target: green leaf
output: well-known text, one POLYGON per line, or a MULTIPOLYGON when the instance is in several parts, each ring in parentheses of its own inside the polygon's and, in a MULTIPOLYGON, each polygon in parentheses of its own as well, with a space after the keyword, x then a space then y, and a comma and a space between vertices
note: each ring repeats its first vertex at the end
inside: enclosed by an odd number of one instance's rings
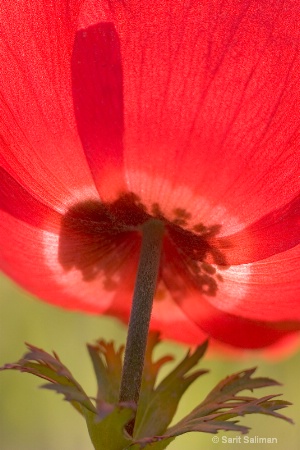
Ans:
POLYGON ((126 433, 125 426, 134 416, 134 410, 129 407, 123 407, 119 405, 116 405, 111 412, 102 419, 96 415, 87 410, 85 412, 85 416, 90 437, 95 449, 96 450, 122 450, 129 449, 133 439, 126 433))
POLYGON ((64 395, 65 400, 69 401, 76 410, 83 414, 83 407, 90 411, 96 413, 96 409, 89 398, 86 394, 81 386, 74 378, 70 371, 64 366, 55 352, 53 352, 53 356, 41 349, 29 344, 26 344, 30 351, 21 359, 16 363, 5 365, 1 370, 16 370, 33 374, 50 382, 42 386, 42 388, 51 389, 64 395))
POLYGON ((224 430, 245 433, 249 432, 249 427, 244 426, 239 424, 237 420, 231 420, 231 419, 255 413, 270 415, 287 421, 293 424, 293 421, 285 416, 276 412, 276 411, 292 404, 286 401, 275 399, 277 395, 271 395, 258 398, 247 396, 239 396, 238 393, 246 389, 252 391, 257 388, 278 385, 280 384, 270 378, 251 378, 256 369, 249 369, 234 374, 221 381, 209 394, 202 403, 193 410, 193 411, 174 426, 170 428, 162 436, 153 436, 152 439, 143 439, 136 441, 143 448, 144 443, 158 443, 188 432, 203 432, 216 433, 220 430, 224 430))
POLYGON ((98 340, 95 345, 88 344, 87 346, 93 365, 97 380, 98 389, 97 396, 97 400, 99 403, 104 402, 114 404, 118 402, 120 387, 122 368, 122 359, 124 347, 123 345, 117 350, 115 350, 113 342, 106 342, 103 340, 98 340))
POLYGON ((259 388, 279 385, 279 383, 272 379, 259 377, 255 378, 251 378, 256 369, 252 368, 244 371, 239 372, 227 377, 218 384, 209 394, 204 401, 187 416, 188 420, 192 420, 218 413, 221 417, 222 413, 226 412, 231 414, 231 417, 242 416, 251 412, 267 414, 282 418, 291 422, 291 420, 277 414, 275 410, 286 406, 290 404, 289 402, 277 401, 270 401, 272 397, 264 397, 260 399, 247 396, 237 396, 236 394, 244 390, 252 390, 259 388))
POLYGON ((254 413, 268 415, 292 422, 292 421, 277 411, 291 404, 283 400, 279 400, 277 395, 270 395, 259 398, 250 395, 240 395, 242 391, 280 385, 275 380, 262 377, 252 377, 256 369, 249 369, 234 374, 221 381, 194 410, 175 425, 167 428, 172 420, 181 397, 192 382, 207 371, 195 370, 191 372, 205 352, 207 344, 200 346, 193 352, 188 352, 184 359, 157 385, 157 379, 161 366, 173 359, 168 355, 153 363, 153 353, 159 341, 158 333, 151 333, 148 341, 142 387, 133 438, 126 431, 127 424, 134 419, 136 413, 135 405, 128 403, 118 403, 122 363, 123 346, 116 350, 113 343, 100 340, 94 345, 88 347, 96 374, 98 389, 96 400, 88 397, 81 386, 55 353, 51 355, 36 347, 27 344, 29 351, 18 363, 5 365, 2 370, 12 369, 33 374, 47 381, 43 387, 61 394, 84 416, 95 450, 164 450, 176 436, 189 432, 203 432, 216 433, 220 430, 248 433, 249 427, 239 424, 239 418, 254 413))
POLYGON ((160 368, 166 363, 174 359, 170 356, 166 356, 155 362, 152 361, 152 356, 154 349, 159 342, 159 337, 158 333, 150 333, 148 341, 142 385, 134 434, 134 438, 138 439, 153 435, 158 435, 164 433, 171 422, 177 409, 180 400, 182 396, 191 383, 200 376, 208 372, 205 370, 198 370, 189 375, 188 372, 197 364, 204 354, 207 347, 207 342, 199 347, 192 353, 188 352, 180 364, 174 368, 168 376, 155 388, 155 385, 160 368))
POLYGON ((48 381, 42 387, 64 395, 65 400, 69 401, 85 418, 91 439, 96 450, 122 450, 128 447, 132 442, 132 438, 126 433, 125 426, 135 416, 135 408, 129 404, 113 404, 108 401, 116 399, 119 392, 120 378, 122 366, 122 348, 115 352, 113 344, 102 341, 98 341, 96 346, 89 346, 89 350, 96 372, 98 384, 98 396, 94 405, 90 399, 65 365, 63 365, 56 353, 50 354, 41 349, 28 344, 29 352, 21 359, 17 363, 5 365, 1 370, 16 370, 32 374, 48 381))

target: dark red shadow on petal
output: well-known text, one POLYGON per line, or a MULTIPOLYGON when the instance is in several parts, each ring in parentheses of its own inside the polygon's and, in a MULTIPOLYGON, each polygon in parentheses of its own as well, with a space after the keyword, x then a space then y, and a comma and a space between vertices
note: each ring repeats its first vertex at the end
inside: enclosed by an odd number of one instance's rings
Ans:
POLYGON ((300 243, 300 194, 282 207, 277 209, 266 215, 257 221, 236 234, 222 238, 210 240, 211 245, 220 250, 230 265, 235 265, 253 262, 267 258, 275 254, 289 250, 300 243))
MULTIPOLYGON (((206 240, 207 236, 213 236, 218 233, 220 226, 202 228, 197 234, 180 227, 177 223, 179 218, 175 216, 175 223, 165 219, 154 205, 151 216, 135 193, 125 193, 113 202, 87 201, 73 205, 63 217, 61 223, 59 246, 59 261, 66 271, 76 268, 81 271, 84 279, 89 280, 95 278, 99 272, 114 274, 124 262, 132 257, 139 247, 141 239, 141 232, 139 227, 153 215, 165 222, 166 229, 162 257, 162 272, 165 265, 171 268, 176 278, 177 272, 202 293, 212 296, 216 294, 218 283, 222 281, 215 268, 203 261, 207 253, 215 255, 214 249, 209 246, 206 240)), ((217 258, 225 264, 221 254, 217 252, 217 258)))
POLYGON ((56 211, 41 202, 35 198, 4 169, 0 167, 0 209, 16 218, 17 219, 27 223, 32 226, 49 231, 59 232, 60 224, 62 216, 56 211))
POLYGON ((209 263, 205 262, 208 256, 212 259, 213 263, 224 267, 228 267, 225 259, 221 253, 210 246, 207 240, 207 236, 213 236, 217 234, 222 227, 218 225, 211 227, 211 230, 202 230, 202 234, 197 234, 168 222, 166 225, 167 234, 164 241, 162 261, 162 277, 165 281, 165 274, 168 274, 167 279, 175 278, 175 286, 180 279, 184 280, 185 287, 193 286, 199 293, 211 296, 215 296, 217 292, 219 284, 223 282, 222 278, 217 272, 215 267, 209 263))
POLYGON ((113 203, 103 203, 92 200, 79 203, 71 207, 62 219, 60 232, 58 257, 60 263, 67 272, 73 268, 80 270, 85 281, 92 280, 100 274, 106 279, 105 284, 108 290, 114 289, 115 285, 113 281, 115 275, 123 264, 135 255, 139 251, 141 240, 141 234, 134 228, 148 219, 146 213, 139 207, 133 194, 125 194, 113 203))
POLYGON ((123 145, 122 141, 124 128, 123 107, 123 79, 119 39, 113 23, 99 23, 77 32, 73 49, 72 60, 72 84, 74 108, 78 131, 86 156, 97 186, 107 171, 121 169, 123 162, 123 145))

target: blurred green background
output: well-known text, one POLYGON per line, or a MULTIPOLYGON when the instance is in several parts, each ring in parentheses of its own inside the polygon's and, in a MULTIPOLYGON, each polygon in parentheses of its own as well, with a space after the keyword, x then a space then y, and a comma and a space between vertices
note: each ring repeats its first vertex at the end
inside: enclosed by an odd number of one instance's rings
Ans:
MULTIPOLYGON (((33 299, 7 279, 0 276, 0 327, 1 332, 0 351, 0 364, 17 361, 25 352, 24 341, 29 342, 48 351, 55 350, 90 396, 95 396, 96 385, 91 365, 85 349, 85 342, 94 342, 97 338, 114 339, 118 344, 125 341, 125 327, 113 319, 102 317, 97 317, 61 310, 33 299)), ((0 373, 0 450, 93 450, 83 420, 58 394, 37 388, 43 381, 29 375, 16 372, 6 371, 0 373)), ((180 450, 184 448, 189 450, 248 449, 300 450, 300 395, 299 382, 300 368, 299 353, 280 361, 264 361, 251 352, 248 356, 234 360, 220 356, 214 359, 205 357, 200 367, 211 369, 211 373, 203 377, 190 387, 180 405, 175 421, 186 414, 201 401, 220 379, 234 372, 259 365, 258 375, 272 377, 282 382, 284 386, 256 391, 256 395, 283 393, 286 400, 292 401, 294 405, 285 410, 286 415, 294 419, 296 425, 291 425, 281 420, 262 416, 247 417, 240 422, 252 428, 248 436, 275 437, 278 442, 273 444, 246 444, 212 443, 213 435, 194 433, 179 438, 168 447, 171 450, 180 450)), ((158 355, 167 351, 175 355, 177 359, 183 356, 186 351, 185 347, 170 343, 161 345, 158 355)), ((220 441, 222 436, 235 437, 235 433, 219 434, 220 441)))

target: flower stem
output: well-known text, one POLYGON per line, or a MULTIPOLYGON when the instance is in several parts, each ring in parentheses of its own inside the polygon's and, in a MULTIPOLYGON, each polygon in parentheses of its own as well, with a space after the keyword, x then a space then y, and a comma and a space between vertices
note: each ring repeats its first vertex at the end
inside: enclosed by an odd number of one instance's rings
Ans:
MULTIPOLYGON (((120 402, 133 402, 137 405, 139 399, 147 340, 151 315, 153 300, 155 292, 160 264, 161 251, 164 231, 164 226, 163 222, 157 219, 150 219, 142 226, 142 242, 138 269, 135 286, 127 338, 119 399, 120 402)), ((133 420, 131 424, 126 430, 132 435, 134 424, 133 420)))

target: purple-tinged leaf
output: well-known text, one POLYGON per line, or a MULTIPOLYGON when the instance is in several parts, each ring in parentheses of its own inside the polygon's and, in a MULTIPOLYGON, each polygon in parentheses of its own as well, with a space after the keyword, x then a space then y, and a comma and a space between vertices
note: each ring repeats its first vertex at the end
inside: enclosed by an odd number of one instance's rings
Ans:
POLYGON ((95 405, 56 354, 51 355, 36 347, 28 345, 29 351, 18 363, 5 365, 1 370, 10 369, 30 373, 48 381, 43 387, 61 393, 85 418, 95 450, 107 449, 112 450, 164 450, 176 436, 189 432, 201 432, 216 433, 221 430, 245 433, 249 431, 249 427, 239 424, 238 418, 255 413, 268 415, 292 422, 292 420, 277 412, 291 403, 277 399, 277 395, 270 395, 259 398, 247 395, 240 395, 241 391, 280 385, 275 380, 262 377, 252 377, 256 369, 249 369, 229 376, 220 382, 193 411, 172 427, 167 428, 173 417, 181 397, 190 384, 207 371, 199 370, 191 372, 205 352, 206 343, 185 357, 157 386, 157 378, 160 368, 173 358, 166 356, 153 363, 153 352, 159 341, 158 333, 151 333, 148 342, 141 394, 133 438, 126 432, 126 426, 135 416, 135 406, 129 403, 118 403, 118 399, 122 366, 123 346, 116 351, 113 344, 98 340, 96 345, 88 346, 96 374, 98 385, 98 392, 95 405))
POLYGON ((54 390, 64 395, 66 400, 72 404, 76 410, 83 414, 83 407, 95 413, 96 413, 96 409, 89 398, 86 394, 81 386, 74 378, 70 371, 62 363, 56 353, 50 354, 41 349, 29 344, 26 344, 30 351, 21 359, 16 363, 12 364, 7 364, 0 370, 16 370, 33 374, 50 382, 41 387, 54 390))
MULTIPOLYGON (((242 417, 248 414, 261 414, 270 415, 287 421, 293 424, 292 420, 283 415, 275 412, 291 404, 289 402, 275 399, 276 395, 271 395, 260 398, 235 395, 246 389, 252 390, 258 388, 277 385, 280 383, 268 378, 250 378, 256 369, 250 369, 232 375, 221 381, 210 393, 203 402, 177 424, 166 431, 163 435, 152 438, 160 442, 163 439, 168 439, 189 432, 201 432, 216 433, 220 430, 231 431, 245 433, 249 432, 249 427, 241 425, 235 420, 231 420, 237 417, 242 417)), ((143 446, 143 439, 139 441, 143 446)))

